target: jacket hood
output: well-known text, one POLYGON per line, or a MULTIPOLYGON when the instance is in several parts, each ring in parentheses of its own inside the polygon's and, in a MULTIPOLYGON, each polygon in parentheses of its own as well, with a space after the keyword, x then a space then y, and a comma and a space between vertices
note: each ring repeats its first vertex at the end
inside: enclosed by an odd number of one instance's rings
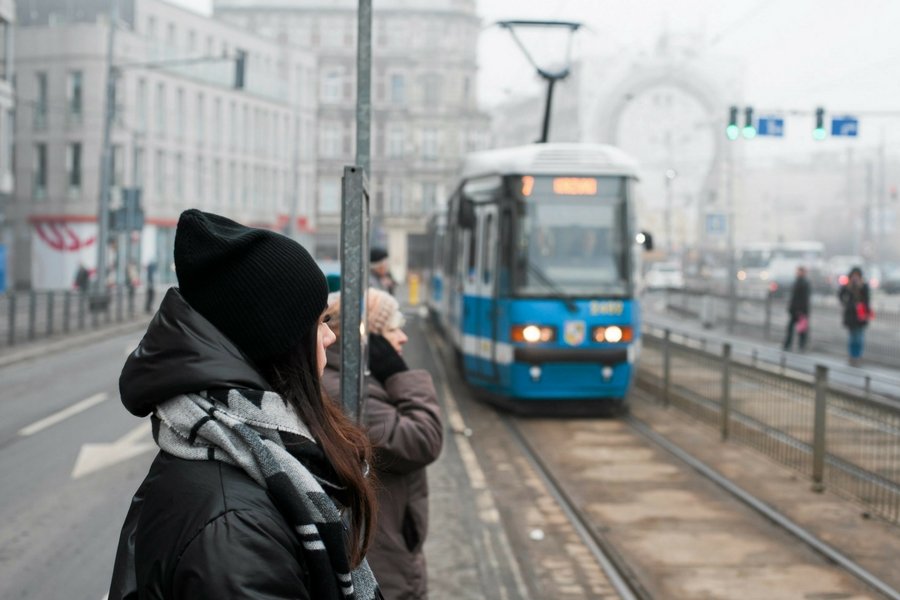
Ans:
POLYGON ((150 414, 156 405, 181 394, 217 388, 249 388, 269 391, 271 387, 237 346, 184 300, 177 288, 170 288, 137 348, 127 358, 119 380, 120 393, 123 404, 129 412, 141 418, 150 414))

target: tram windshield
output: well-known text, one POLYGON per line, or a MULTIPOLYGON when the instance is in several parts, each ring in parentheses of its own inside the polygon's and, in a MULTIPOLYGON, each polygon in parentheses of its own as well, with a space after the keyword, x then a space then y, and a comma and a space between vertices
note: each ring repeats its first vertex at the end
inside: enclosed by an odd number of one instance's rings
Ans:
POLYGON ((516 286, 518 295, 533 296, 561 295, 572 296, 625 295, 628 290, 627 243, 627 227, 625 205, 625 179, 620 177, 584 178, 524 177, 517 246, 516 286))

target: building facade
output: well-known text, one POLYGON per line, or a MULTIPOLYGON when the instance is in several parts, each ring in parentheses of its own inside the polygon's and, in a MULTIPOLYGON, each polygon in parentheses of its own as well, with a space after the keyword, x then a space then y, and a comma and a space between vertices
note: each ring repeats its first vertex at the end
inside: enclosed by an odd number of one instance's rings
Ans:
MULTIPOLYGON (((113 235, 108 244, 110 271, 123 278, 126 260, 145 267, 156 262, 159 283, 173 283, 172 251, 178 214, 189 207, 221 213, 239 221, 310 237, 316 225, 311 198, 315 183, 315 59, 310 53, 281 45, 228 24, 157 0, 120 0, 113 55, 116 77, 116 97, 112 133, 111 209, 120 206, 124 188, 140 188, 145 219, 141 233, 113 235), (246 56, 242 86, 237 82, 237 55, 246 56)), ((27 99, 17 111, 15 161, 19 181, 11 213, 17 233, 14 253, 16 284, 39 289, 70 287, 80 263, 92 270, 97 261, 100 172, 107 75, 108 3, 104 1, 29 0, 19 3, 15 56, 18 96, 27 99)))
POLYGON ((10 247, 14 244, 14 232, 10 215, 10 207, 14 190, 13 159, 14 112, 15 104, 13 81, 14 72, 13 67, 15 4, 13 0, 0 0, 0 294, 12 285, 12 264, 10 247))
MULTIPOLYGON (((476 57, 480 27, 474 0, 387 0, 375 3, 372 34, 372 139, 369 181, 372 213, 384 238, 376 231, 374 243, 387 246, 397 278, 404 277, 407 266, 415 270, 426 261, 427 241, 424 236, 427 216, 451 194, 465 152, 486 148, 489 117, 477 108, 476 57)), ((317 255, 322 258, 339 258, 339 230, 342 169, 355 162, 357 1, 353 0, 217 0, 213 3, 216 16, 283 43, 314 53, 318 61, 317 103, 317 177, 315 197, 317 210, 317 255)))

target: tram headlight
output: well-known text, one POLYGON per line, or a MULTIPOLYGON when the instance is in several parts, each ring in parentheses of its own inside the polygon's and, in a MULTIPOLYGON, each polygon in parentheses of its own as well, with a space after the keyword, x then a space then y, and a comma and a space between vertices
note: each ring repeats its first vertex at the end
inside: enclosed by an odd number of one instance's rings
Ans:
POLYGON ((550 342, 556 340, 556 328, 549 326, 529 324, 527 325, 517 325, 512 327, 511 334, 512 341, 529 343, 550 342))
POLYGON ((595 327, 592 332, 592 339, 598 343, 614 343, 631 342, 633 339, 633 329, 628 326, 609 325, 595 327))

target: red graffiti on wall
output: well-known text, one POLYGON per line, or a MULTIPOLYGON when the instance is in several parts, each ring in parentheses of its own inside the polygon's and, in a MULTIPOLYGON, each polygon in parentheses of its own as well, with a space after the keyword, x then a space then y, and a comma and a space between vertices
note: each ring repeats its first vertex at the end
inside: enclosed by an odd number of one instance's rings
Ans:
POLYGON ((96 237, 91 237, 81 240, 75 232, 68 224, 60 222, 49 222, 45 223, 37 222, 33 224, 39 237, 49 246, 53 249, 60 252, 74 252, 90 246, 96 241, 96 237))

